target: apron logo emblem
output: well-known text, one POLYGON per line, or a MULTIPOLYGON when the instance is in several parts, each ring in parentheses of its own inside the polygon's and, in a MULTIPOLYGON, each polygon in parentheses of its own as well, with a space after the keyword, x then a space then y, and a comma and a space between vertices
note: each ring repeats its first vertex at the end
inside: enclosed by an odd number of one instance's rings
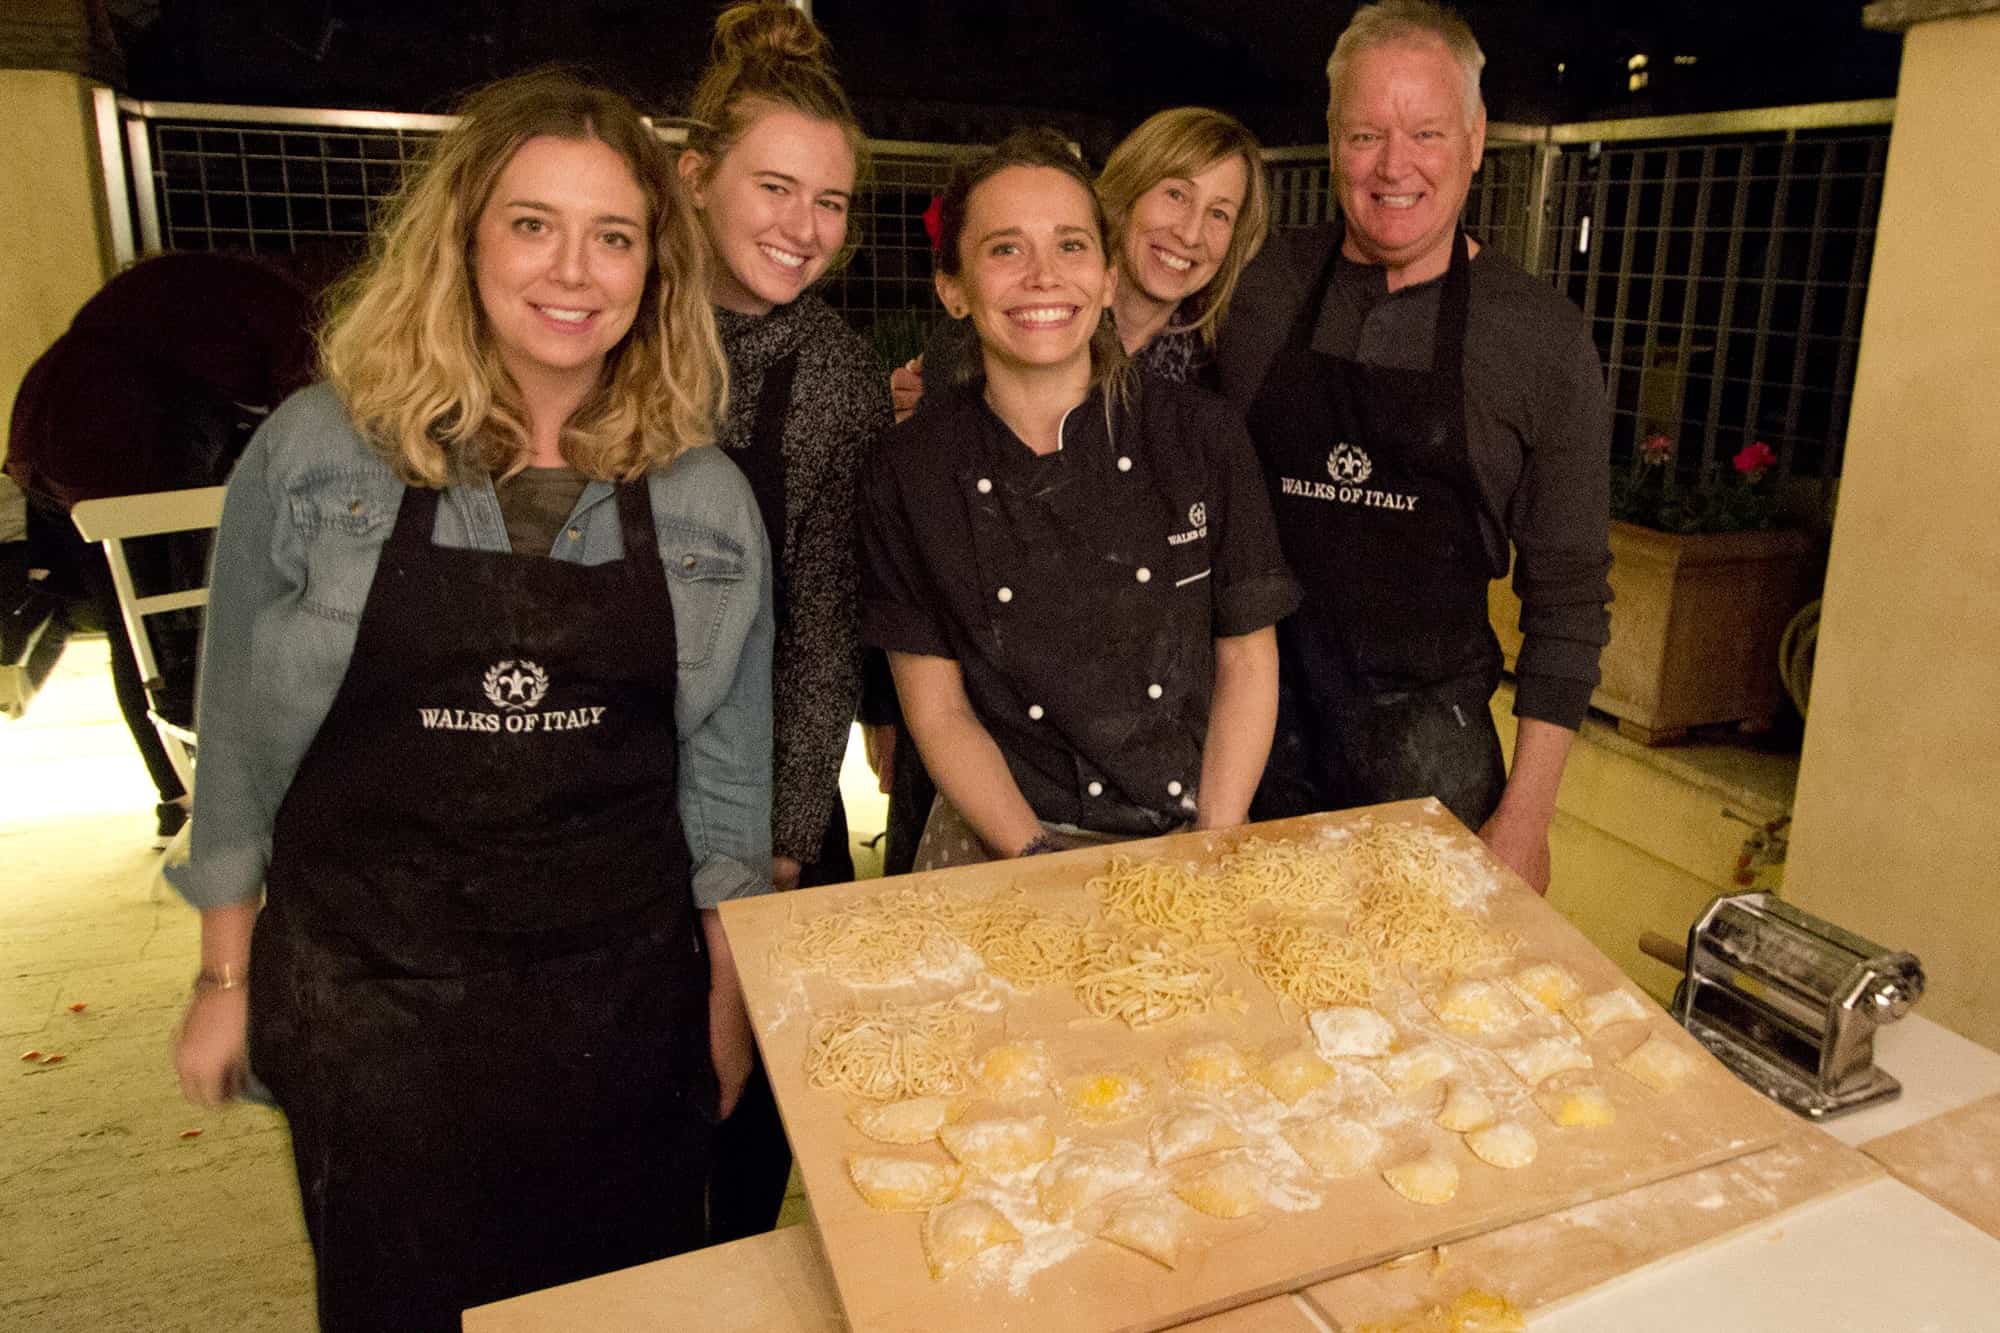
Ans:
POLYGON ((1372 472, 1372 462, 1366 452, 1356 446, 1342 441, 1328 456, 1327 469, 1330 476, 1337 482, 1349 485, 1358 485, 1368 480, 1372 472))
POLYGON ((482 684, 485 695, 495 708, 508 711, 523 711, 537 708, 546 693, 549 682, 547 674, 537 663, 524 659, 518 661, 509 659, 496 664, 486 672, 482 684))
POLYGON ((1207 534, 1207 516, 1205 502, 1195 501, 1187 512, 1188 530, 1178 533, 1169 534, 1167 540, 1170 546, 1180 546, 1205 538, 1207 534))

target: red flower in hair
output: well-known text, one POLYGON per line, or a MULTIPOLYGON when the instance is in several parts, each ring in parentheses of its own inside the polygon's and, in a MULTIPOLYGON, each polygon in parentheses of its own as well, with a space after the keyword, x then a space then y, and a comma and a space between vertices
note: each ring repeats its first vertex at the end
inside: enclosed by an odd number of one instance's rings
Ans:
POLYGON ((922 223, 934 253, 941 249, 942 237, 942 219, 941 215, 942 195, 938 194, 932 196, 929 204, 922 214, 922 223))
POLYGON ((1775 453, 1768 444, 1762 441, 1757 441, 1743 448, 1733 459, 1733 467, 1739 473, 1754 478, 1775 465, 1778 460, 1775 453))

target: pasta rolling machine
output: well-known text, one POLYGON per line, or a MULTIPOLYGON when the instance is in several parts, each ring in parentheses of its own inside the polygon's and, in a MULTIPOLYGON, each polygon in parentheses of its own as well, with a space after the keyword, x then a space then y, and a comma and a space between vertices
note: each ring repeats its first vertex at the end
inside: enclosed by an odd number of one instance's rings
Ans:
POLYGON ((1891 951, 1791 906, 1768 892, 1718 896, 1694 923, 1689 932, 1684 976, 1675 998, 1675 1017, 1710 1051, 1748 1083, 1801 1114, 1815 1120, 1844 1114, 1899 1095, 1899 1082, 1873 1064, 1875 1029, 1906 1014, 1923 993, 1926 979, 1919 960, 1911 953, 1891 951))

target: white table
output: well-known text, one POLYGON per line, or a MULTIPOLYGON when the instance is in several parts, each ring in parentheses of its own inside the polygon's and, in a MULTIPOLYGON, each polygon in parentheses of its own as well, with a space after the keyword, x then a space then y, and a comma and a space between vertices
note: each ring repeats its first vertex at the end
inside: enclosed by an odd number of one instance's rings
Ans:
MULTIPOLYGON (((1536 1314, 1529 1323, 1535 1333, 1684 1333, 1691 1328, 1713 1333, 1992 1333, 2000 1328, 2000 1242, 1894 1179, 1886 1178, 1777 1216, 1726 1240, 1648 1267, 1536 1314)), ((1903 1083, 1904 1093, 1893 1102, 1830 1121, 1820 1128, 1854 1147, 2000 1092, 2000 1055, 1914 1015, 1877 1033, 1877 1063, 1903 1083)))

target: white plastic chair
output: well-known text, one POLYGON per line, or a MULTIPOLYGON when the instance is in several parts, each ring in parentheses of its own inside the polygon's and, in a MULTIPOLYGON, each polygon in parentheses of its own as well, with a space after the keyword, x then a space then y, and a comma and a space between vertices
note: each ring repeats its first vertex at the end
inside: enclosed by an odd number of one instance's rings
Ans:
MULTIPOLYGON (((80 501, 71 510, 72 519, 83 538, 103 544, 126 630, 149 700, 164 685, 145 621, 149 616, 205 606, 209 596, 205 584, 140 597, 136 591, 124 545, 127 540, 216 527, 219 523, 226 487, 218 486, 80 501)), ((149 706, 148 716, 161 738, 163 748, 186 789, 193 791, 196 734, 193 728, 174 723, 149 706)))

